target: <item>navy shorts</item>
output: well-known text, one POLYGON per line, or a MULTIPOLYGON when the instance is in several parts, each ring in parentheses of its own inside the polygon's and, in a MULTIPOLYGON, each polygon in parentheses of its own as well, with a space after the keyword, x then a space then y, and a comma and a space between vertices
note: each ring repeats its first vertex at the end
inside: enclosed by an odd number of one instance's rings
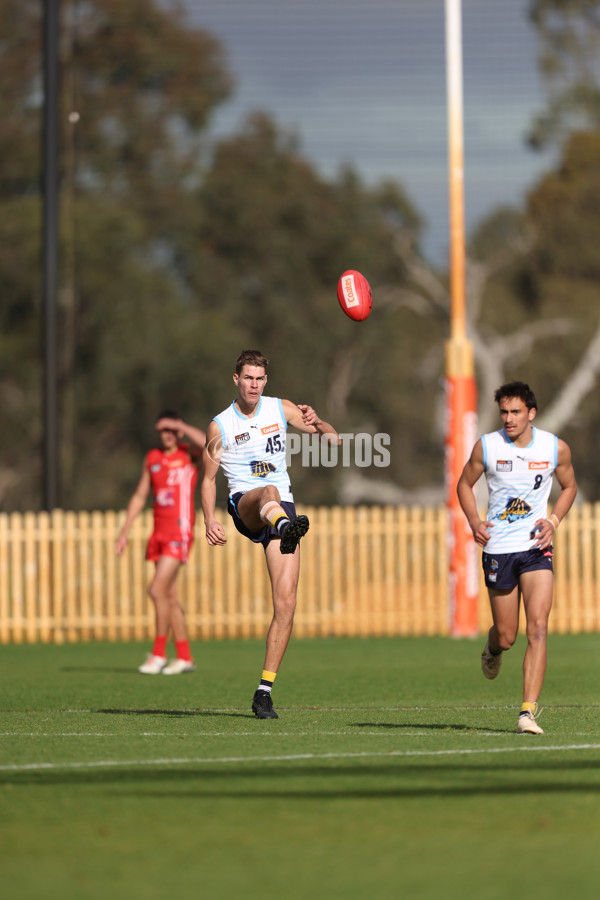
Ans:
POLYGON ((485 552, 482 555, 482 564, 485 577, 485 583, 488 588, 499 590, 511 590, 518 585, 520 575, 526 572, 541 570, 548 570, 553 571, 553 550, 551 546, 543 550, 536 548, 521 552, 501 554, 489 554, 485 552))
MULTIPOLYGON (((232 517, 236 528, 240 533, 255 543, 261 543, 265 549, 273 539, 279 539, 279 533, 270 525, 266 525, 258 531, 250 531, 243 522, 238 512, 237 506, 244 492, 238 492, 229 497, 227 510, 232 517)), ((290 519, 296 518, 296 512, 294 503, 287 501, 280 501, 280 504, 290 519)))

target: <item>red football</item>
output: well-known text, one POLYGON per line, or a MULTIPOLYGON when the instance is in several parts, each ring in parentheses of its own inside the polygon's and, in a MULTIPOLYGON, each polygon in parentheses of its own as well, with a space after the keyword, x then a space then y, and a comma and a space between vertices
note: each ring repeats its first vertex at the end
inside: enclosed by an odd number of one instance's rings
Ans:
POLYGON ((371 312, 372 304, 372 296, 371 289, 367 280, 361 273, 355 270, 347 270, 341 276, 338 282, 337 293, 339 302, 344 312, 353 320, 362 321, 366 319, 371 312))

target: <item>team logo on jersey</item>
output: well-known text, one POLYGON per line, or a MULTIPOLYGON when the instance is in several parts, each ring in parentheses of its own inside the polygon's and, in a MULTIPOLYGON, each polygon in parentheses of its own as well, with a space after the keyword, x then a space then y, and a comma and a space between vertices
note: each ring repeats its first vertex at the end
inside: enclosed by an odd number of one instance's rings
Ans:
POLYGON ((509 499, 504 510, 499 517, 502 521, 508 520, 509 523, 525 518, 531 511, 531 507, 525 501, 520 498, 509 498, 509 499))
POLYGON ((160 471, 161 469, 161 463, 157 463, 150 466, 150 471, 154 473, 160 471))
POLYGON ((544 470, 548 469, 550 464, 547 461, 541 462, 530 461, 528 464, 528 468, 531 470, 544 470))
POLYGON ((235 436, 235 441, 237 445, 246 443, 250 440, 250 436, 249 432, 245 432, 235 436))
POLYGON ((269 474, 277 471, 277 467, 273 463, 260 460, 254 460, 249 463, 251 470, 252 477, 265 478, 269 474))
POLYGON ((265 435, 273 433, 279 431, 279 425, 280 424, 277 423, 261 428, 261 433, 265 435))
POLYGON ((496 465, 496 470, 499 472, 512 472, 512 460, 497 460, 496 465))

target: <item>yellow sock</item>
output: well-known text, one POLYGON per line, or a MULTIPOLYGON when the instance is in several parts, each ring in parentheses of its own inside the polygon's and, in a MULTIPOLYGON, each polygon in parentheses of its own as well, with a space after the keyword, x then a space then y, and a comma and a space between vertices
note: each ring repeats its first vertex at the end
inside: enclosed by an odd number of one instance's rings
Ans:
POLYGON ((537 704, 536 702, 523 701, 521 708, 520 713, 530 712, 535 715, 537 704))

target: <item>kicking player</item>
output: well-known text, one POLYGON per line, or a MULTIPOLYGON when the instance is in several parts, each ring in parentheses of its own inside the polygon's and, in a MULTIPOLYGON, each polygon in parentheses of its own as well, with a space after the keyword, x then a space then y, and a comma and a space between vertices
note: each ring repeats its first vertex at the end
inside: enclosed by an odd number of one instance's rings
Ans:
POLYGON ((181 565, 187 562, 194 535, 195 509, 195 493, 198 477, 198 465, 206 440, 204 431, 184 423, 176 411, 164 410, 159 416, 156 424, 161 446, 150 451, 145 457, 140 480, 128 504, 125 521, 115 545, 117 554, 121 556, 125 551, 132 522, 144 508, 151 488, 153 497, 154 528, 147 547, 146 558, 155 563, 155 573, 147 590, 155 605, 156 621, 156 634, 151 654, 138 670, 143 674, 179 674, 191 672, 195 669, 189 645, 184 613, 178 598, 177 579, 181 565), (167 658, 167 643, 170 631, 175 645, 176 658, 169 662, 167 658), (188 437, 190 444, 180 443, 180 437, 188 437))
POLYGON ((268 360, 257 349, 241 352, 237 360, 233 380, 237 388, 237 397, 230 406, 213 419, 208 427, 201 496, 208 543, 214 546, 226 544, 225 529, 215 518, 217 472, 221 465, 228 481, 229 491, 228 509, 237 530, 252 541, 263 545, 272 592, 273 616, 266 640, 266 652, 262 674, 252 702, 252 710, 257 718, 278 718, 270 692, 291 635, 299 573, 299 542, 309 528, 308 518, 303 515, 297 517, 286 464, 286 432, 288 424, 307 434, 319 433, 339 446, 340 438, 334 428, 322 420, 310 406, 262 395, 267 383, 268 360))
POLYGON ((553 592, 553 535, 575 499, 577 488, 568 445, 551 433, 535 428, 533 424, 537 410, 536 398, 527 384, 517 381, 502 385, 495 393, 503 426, 501 430, 482 436, 476 443, 460 477, 457 488, 458 497, 477 544, 483 548, 482 563, 489 595, 493 622, 481 660, 483 674, 491 680, 498 675, 503 652, 509 649, 517 638, 520 596, 522 596, 526 622, 527 645, 523 665, 523 700, 517 724, 518 733, 542 734, 543 730, 536 720, 537 702, 541 692, 547 664, 547 632, 553 592), (487 519, 480 519, 473 487, 483 473, 485 474, 489 495, 487 519), (552 513, 548 516, 548 502, 554 474, 560 487, 552 513))

